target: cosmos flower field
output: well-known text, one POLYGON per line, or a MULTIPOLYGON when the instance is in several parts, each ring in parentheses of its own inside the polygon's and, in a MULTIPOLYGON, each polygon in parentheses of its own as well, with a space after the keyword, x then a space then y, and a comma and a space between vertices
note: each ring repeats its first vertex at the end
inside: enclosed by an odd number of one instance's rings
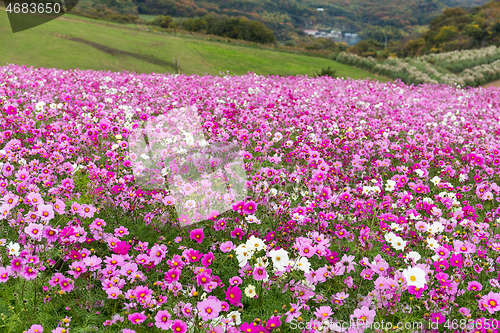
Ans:
MULTIPOLYGON (((399 81, 384 83, 334 78, 240 76, 186 76, 47 69, 8 65, 0 68, 0 332, 137 332, 245 332, 499 332, 500 304, 500 88, 459 88, 443 85, 408 86, 399 81), (191 143, 205 136, 204 145, 230 143, 239 149, 245 176, 235 178, 245 195, 239 197, 231 185, 223 191, 207 190, 208 178, 190 187, 176 177, 186 196, 204 195, 207 200, 183 202, 185 209, 195 211, 211 199, 225 204, 229 210, 207 210, 208 216, 179 214, 171 186, 143 187, 135 172, 141 158, 129 148, 131 134, 162 117, 176 118, 188 127, 192 120, 181 116, 186 109, 195 110, 201 119, 199 131, 185 136, 191 143)), ((180 168, 160 161, 157 165, 163 178, 171 171, 191 173, 189 165, 180 168)), ((202 173, 204 163, 214 164, 188 152, 194 162, 190 166, 202 173)))

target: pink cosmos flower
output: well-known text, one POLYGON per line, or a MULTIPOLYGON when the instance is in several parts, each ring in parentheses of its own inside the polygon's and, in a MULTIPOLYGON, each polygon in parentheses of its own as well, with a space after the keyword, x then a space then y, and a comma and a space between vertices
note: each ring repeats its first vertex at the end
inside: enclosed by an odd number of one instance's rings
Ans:
POLYGON ((221 310, 221 305, 219 300, 215 299, 210 299, 210 298, 205 300, 198 303, 197 306, 199 316, 201 317, 203 321, 207 321, 215 318, 218 317, 221 310))
POLYGON ((94 206, 90 205, 81 205, 81 208, 79 212, 80 216, 81 216, 84 218, 92 218, 97 210, 94 206))
POLYGON ((256 281, 260 281, 266 279, 268 275, 267 276, 267 272, 265 268, 265 267, 260 266, 256 268, 255 268, 253 272, 253 277, 256 281))
POLYGON ((279 316, 274 316, 274 315, 270 317, 270 318, 267 322, 266 327, 269 329, 273 330, 281 326, 281 317, 279 316))
POLYGON ((73 280, 65 278, 59 282, 59 286, 60 286, 62 291, 67 292, 69 292, 73 290, 74 288, 74 284, 73 280))
POLYGON ((22 270, 24 264, 24 260, 18 257, 16 257, 12 259, 10 268, 11 268, 12 271, 19 272, 22 270))
POLYGON ((166 282, 171 283, 179 280, 181 274, 181 270, 177 268, 174 268, 169 270, 165 273, 165 277, 164 277, 166 282))
POLYGON ((202 254, 197 250, 192 250, 192 249, 185 252, 185 256, 191 263, 199 260, 202 258, 202 254))
POLYGON ((26 227, 24 228, 25 233, 33 239, 39 241, 42 239, 43 234, 43 230, 44 226, 42 224, 38 224, 32 223, 26 227))
POLYGON ((73 276, 76 280, 79 276, 87 271, 86 265, 82 262, 74 262, 69 266, 70 270, 67 271, 68 274, 73 275, 73 276))
POLYGON ((454 249, 457 253, 461 253, 465 254, 470 253, 475 253, 476 251, 476 247, 474 244, 470 243, 466 243, 459 240, 454 240, 454 249))
POLYGON ((151 250, 150 255, 150 260, 156 265, 157 265, 165 258, 167 251, 168 253, 167 247, 163 244, 159 245, 154 245, 151 250))
POLYGON ((452 254, 449 260, 450 265, 456 267, 461 268, 463 264, 463 258, 461 254, 452 254))
POLYGON ((235 248, 234 244, 230 241, 223 242, 225 243, 220 244, 219 248, 223 253, 227 253, 231 251, 235 248))
POLYGON ((342 258, 339 262, 335 264, 335 267, 339 269, 339 271, 335 274, 338 275, 343 275, 347 269, 347 273, 348 273, 355 270, 354 265, 358 265, 354 262, 355 255, 348 256, 344 254, 342 258))
POLYGON ((29 266, 24 266, 21 272, 21 275, 27 280, 32 280, 36 278, 37 276, 38 271, 36 268, 29 266))
POLYGON ((202 257, 201 263, 202 263, 204 267, 206 267, 210 266, 215 258, 213 253, 211 252, 210 252, 206 254, 202 257))
POLYGON ((144 311, 140 313, 132 313, 128 315, 128 317, 129 321, 133 324, 140 324, 144 322, 147 318, 144 311))
POLYGON ((114 231, 114 235, 117 237, 122 237, 129 234, 129 233, 128 229, 122 226, 120 227, 115 229, 114 231))
POLYGON ((170 321, 171 316, 167 310, 161 310, 160 312, 159 310, 155 317, 155 323, 156 327, 161 329, 164 330, 168 330, 172 324, 171 319, 170 321))
POLYGON ((311 258, 315 253, 313 247, 308 243, 302 243, 298 248, 299 254, 304 257, 311 258))
POLYGON ((462 315, 467 317, 467 315, 468 317, 471 313, 469 309, 465 307, 461 307, 459 310, 459 311, 462 315))
POLYGON ((242 280, 239 276, 235 276, 229 279, 229 283, 234 286, 238 286, 238 285, 242 284, 242 280))
POLYGON ((82 211, 82 207, 79 203, 75 202, 73 202, 73 205, 72 203, 70 211, 74 214, 78 214, 80 215, 82 211))
POLYGON ((482 284, 476 281, 469 281, 467 286, 467 290, 470 291, 481 291, 483 289, 482 284))
POLYGON ((179 219, 179 223, 180 221, 181 226, 185 226, 189 225, 192 221, 190 217, 188 216, 190 215, 182 214, 181 215, 179 219))
POLYGON ((44 203, 44 202, 40 193, 32 192, 30 192, 26 197, 26 202, 33 206, 36 206, 44 203))
POLYGON ((134 295, 139 299, 145 299, 154 292, 151 290, 146 286, 137 286, 134 291, 134 295))
POLYGON ((28 330, 28 331, 25 332, 28 333, 42 333, 44 329, 43 328, 42 326, 37 324, 33 324, 28 330))
POLYGON ((4 283, 9 279, 10 267, 0 267, 0 282, 4 283))
POLYGON ((362 306, 361 309, 355 309, 353 313, 353 315, 351 315, 351 319, 355 320, 356 323, 361 327, 365 327, 373 322, 374 319, 377 311, 371 310, 366 306, 362 306))
POLYGON ((39 204, 38 207, 37 215, 40 217, 41 221, 49 221, 54 218, 54 212, 52 206, 53 205, 39 204))
POLYGON ((52 228, 51 226, 47 225, 44 228, 43 233, 43 237, 50 243, 57 241, 58 237, 58 230, 52 228))
POLYGON ((331 307, 327 306, 320 306, 314 313, 316 317, 322 321, 329 318, 333 313, 331 307))
POLYGON ((108 299, 117 299, 120 294, 121 296, 122 292, 118 287, 112 287, 108 289, 107 288, 106 292, 108 296, 108 299))
POLYGON ((495 312, 500 311, 500 293, 495 293, 491 291, 486 295, 484 296, 479 300, 479 306, 485 309, 491 314, 495 312))
POLYGON ((294 303, 296 304, 290 303, 290 308, 287 312, 287 316, 286 321, 288 323, 292 321, 292 319, 299 317, 301 314, 301 312, 299 311, 302 307, 303 306, 298 304, 300 303, 294 303))

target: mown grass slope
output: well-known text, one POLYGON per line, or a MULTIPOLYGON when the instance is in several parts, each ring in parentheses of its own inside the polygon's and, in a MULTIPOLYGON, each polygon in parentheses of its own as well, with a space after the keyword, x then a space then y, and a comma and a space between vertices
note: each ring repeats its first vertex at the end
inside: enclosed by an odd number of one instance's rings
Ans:
POLYGON ((115 24, 69 15, 64 16, 40 26, 13 34, 10 29, 7 14, 4 9, 0 9, 0 65, 11 63, 30 66, 67 69, 73 68, 117 71, 126 70, 141 73, 160 72, 171 73, 175 71, 171 59, 179 57, 181 72, 188 74, 208 74, 217 75, 220 71, 238 74, 253 72, 260 74, 306 74, 311 75, 329 66, 340 76, 356 79, 365 79, 369 77, 383 81, 388 80, 363 70, 339 63, 328 59, 261 49, 253 47, 232 45, 231 43, 214 42, 185 36, 177 36, 153 33, 115 24))

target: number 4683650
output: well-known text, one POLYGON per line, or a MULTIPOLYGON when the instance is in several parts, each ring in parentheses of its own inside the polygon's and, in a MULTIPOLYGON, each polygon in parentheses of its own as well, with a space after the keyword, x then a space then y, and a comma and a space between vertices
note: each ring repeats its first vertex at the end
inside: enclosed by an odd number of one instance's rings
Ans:
POLYGON ((33 14, 37 13, 40 14, 45 13, 49 14, 54 13, 61 13, 61 5, 58 3, 13 3, 15 4, 9 3, 6 9, 7 13, 14 13, 19 14, 17 13, 29 14, 27 13, 33 14))

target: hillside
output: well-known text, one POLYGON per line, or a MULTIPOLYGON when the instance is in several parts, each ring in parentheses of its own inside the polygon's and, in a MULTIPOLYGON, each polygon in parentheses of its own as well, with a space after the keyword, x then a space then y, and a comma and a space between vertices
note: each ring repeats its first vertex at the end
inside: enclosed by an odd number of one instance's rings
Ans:
POLYGON ((103 9, 112 9, 124 14, 138 14, 169 15, 175 17, 189 17, 202 16, 208 14, 227 16, 241 16, 260 21, 275 32, 276 37, 280 40, 295 39, 299 38, 297 29, 313 26, 318 27, 344 28, 348 31, 358 32, 371 25, 397 27, 411 33, 413 26, 426 25, 446 8, 459 6, 467 8, 486 3, 489 0, 342 0, 336 1, 328 0, 194 0, 87 0, 85 6, 103 9), (322 7, 322 11, 317 10, 322 7))
POLYGON ((439 53, 463 50, 484 48, 490 46, 500 46, 500 0, 493 0, 483 5, 468 9, 458 8, 447 9, 442 14, 431 21, 427 30, 421 32, 412 34, 406 37, 397 43, 391 44, 385 51, 387 54, 392 53, 400 57, 409 57, 427 54, 439 53))
POLYGON ((62 17, 38 27, 15 34, 11 33, 5 10, 0 8, 0 45, 9 45, 0 54, 0 65, 11 63, 30 66, 67 69, 73 68, 117 71, 126 70, 140 73, 159 72, 173 73, 175 69, 171 59, 179 57, 181 72, 187 74, 208 74, 217 75, 220 71, 241 74, 253 71, 258 74, 305 74, 312 75, 329 65, 340 77, 350 77, 354 79, 363 79, 370 77, 383 81, 387 80, 364 71, 327 59, 249 47, 209 41, 197 38, 161 34, 142 31, 135 26, 131 27, 68 15, 62 17))

